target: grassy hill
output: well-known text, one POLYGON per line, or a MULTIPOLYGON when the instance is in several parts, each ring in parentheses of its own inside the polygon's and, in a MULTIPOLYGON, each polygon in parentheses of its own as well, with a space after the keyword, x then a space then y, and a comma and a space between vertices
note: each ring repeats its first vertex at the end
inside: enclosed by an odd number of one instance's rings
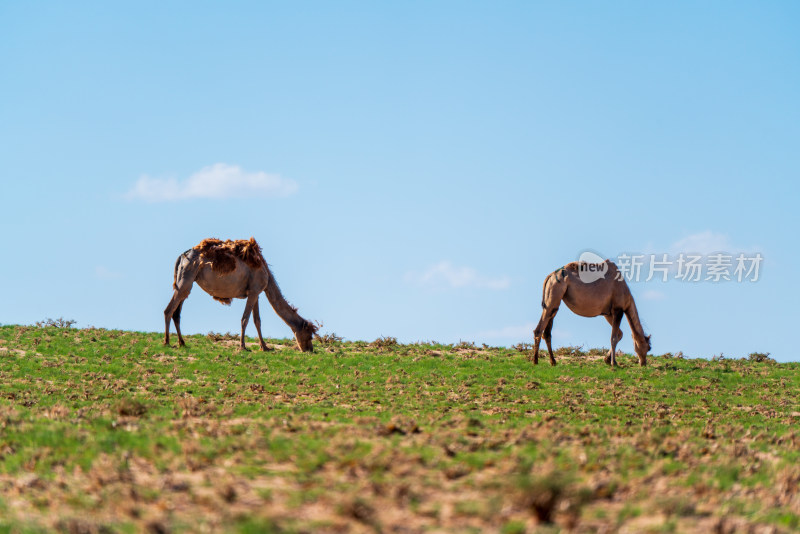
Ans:
POLYGON ((620 369, 612 370, 602 362, 602 351, 559 350, 559 366, 531 365, 524 345, 516 349, 428 344, 399 345, 389 337, 370 342, 317 341, 315 354, 300 354, 289 340, 270 340, 275 352, 240 352, 232 335, 187 336, 188 348, 163 347, 160 334, 51 327, 5 326, 0 327, 0 531, 130 532, 211 531, 258 532, 538 532, 614 530, 636 532, 731 532, 762 526, 784 531, 800 530, 800 364, 779 364, 755 354, 750 360, 689 360, 669 354, 650 358, 648 367, 640 368, 631 356, 622 356, 620 369))

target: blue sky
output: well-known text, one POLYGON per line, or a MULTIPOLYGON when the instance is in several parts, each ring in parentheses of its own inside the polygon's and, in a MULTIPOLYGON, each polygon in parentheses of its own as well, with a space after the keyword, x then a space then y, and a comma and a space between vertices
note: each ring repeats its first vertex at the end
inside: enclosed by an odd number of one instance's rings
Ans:
MULTIPOLYGON (((532 341, 545 275, 589 249, 614 260, 621 254, 744 253, 763 257, 757 282, 639 282, 630 284, 655 353, 678 352, 700 357, 768 352, 781 361, 799 359, 791 333, 798 323, 798 187, 800 132, 800 9, 795 2, 557 3, 519 2, 141 2, 121 3, 5 2, 0 5, 0 161, 3 165, 0 222, 4 238, 0 324, 29 324, 47 317, 73 318, 79 325, 161 332, 176 256, 206 237, 258 239, 284 293, 306 317, 350 340, 394 336, 403 341, 477 342, 500 346, 532 341)), ((223 308, 196 286, 184 308, 182 326, 190 333, 237 330, 244 301, 223 308)), ((555 345, 609 346, 610 330, 603 318, 581 319, 562 307, 554 327, 555 345)), ((264 331, 275 338, 291 335, 275 314, 264 312, 264 331)), ((626 325, 621 349, 633 350, 626 325)))

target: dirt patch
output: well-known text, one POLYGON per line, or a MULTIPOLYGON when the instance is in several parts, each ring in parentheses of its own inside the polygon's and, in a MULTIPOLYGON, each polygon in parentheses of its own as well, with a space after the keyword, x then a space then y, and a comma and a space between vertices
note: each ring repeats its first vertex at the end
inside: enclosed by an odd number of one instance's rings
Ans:
POLYGON ((17 356, 22 357, 26 356, 26 351, 19 349, 10 348, 2 346, 0 346, 0 356, 13 355, 17 356))

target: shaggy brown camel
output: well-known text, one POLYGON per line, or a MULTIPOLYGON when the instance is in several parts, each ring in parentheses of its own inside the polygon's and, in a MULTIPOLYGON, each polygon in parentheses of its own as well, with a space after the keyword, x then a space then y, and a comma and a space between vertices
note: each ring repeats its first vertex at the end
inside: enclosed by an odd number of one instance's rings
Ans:
POLYGON ((541 319, 534 331, 534 364, 538 364, 538 354, 540 342, 543 336, 546 342, 551 366, 556 364, 551 345, 551 332, 554 318, 562 301, 577 315, 588 317, 604 316, 612 326, 611 348, 605 361, 616 367, 616 347, 622 336, 620 325, 623 314, 627 316, 632 332, 635 350, 641 366, 646 365, 646 355, 651 349, 650 336, 646 336, 639 319, 635 303, 627 284, 612 261, 606 259, 605 264, 590 264, 583 262, 572 262, 548 275, 544 281, 541 319), (588 272, 590 265, 592 272, 607 272, 596 280, 594 276, 581 278, 580 272, 588 272), (588 283, 582 280, 595 279, 588 283))
POLYGON ((252 312, 260 344, 261 350, 269 350, 262 336, 258 300, 260 294, 263 290, 274 310, 293 331, 298 347, 305 352, 313 352, 312 340, 317 327, 300 316, 295 308, 285 300, 255 240, 252 236, 250 240, 222 241, 215 239, 207 239, 178 257, 174 270, 173 296, 164 312, 166 325, 164 345, 170 345, 170 319, 174 322, 179 340, 179 346, 186 346, 180 330, 180 316, 183 303, 188 296, 194 282, 215 299, 228 306, 234 298, 247 299, 241 322, 241 348, 245 349, 245 330, 252 312))

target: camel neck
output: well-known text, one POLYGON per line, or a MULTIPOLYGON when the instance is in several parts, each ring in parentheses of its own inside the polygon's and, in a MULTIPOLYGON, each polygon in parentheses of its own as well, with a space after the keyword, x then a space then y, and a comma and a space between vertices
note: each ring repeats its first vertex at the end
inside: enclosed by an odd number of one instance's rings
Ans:
POLYGON ((283 296, 280 288, 269 270, 268 271, 269 279, 265 293, 271 305, 278 316, 295 332, 301 329, 306 322, 297 312, 297 309, 287 302, 283 296))

